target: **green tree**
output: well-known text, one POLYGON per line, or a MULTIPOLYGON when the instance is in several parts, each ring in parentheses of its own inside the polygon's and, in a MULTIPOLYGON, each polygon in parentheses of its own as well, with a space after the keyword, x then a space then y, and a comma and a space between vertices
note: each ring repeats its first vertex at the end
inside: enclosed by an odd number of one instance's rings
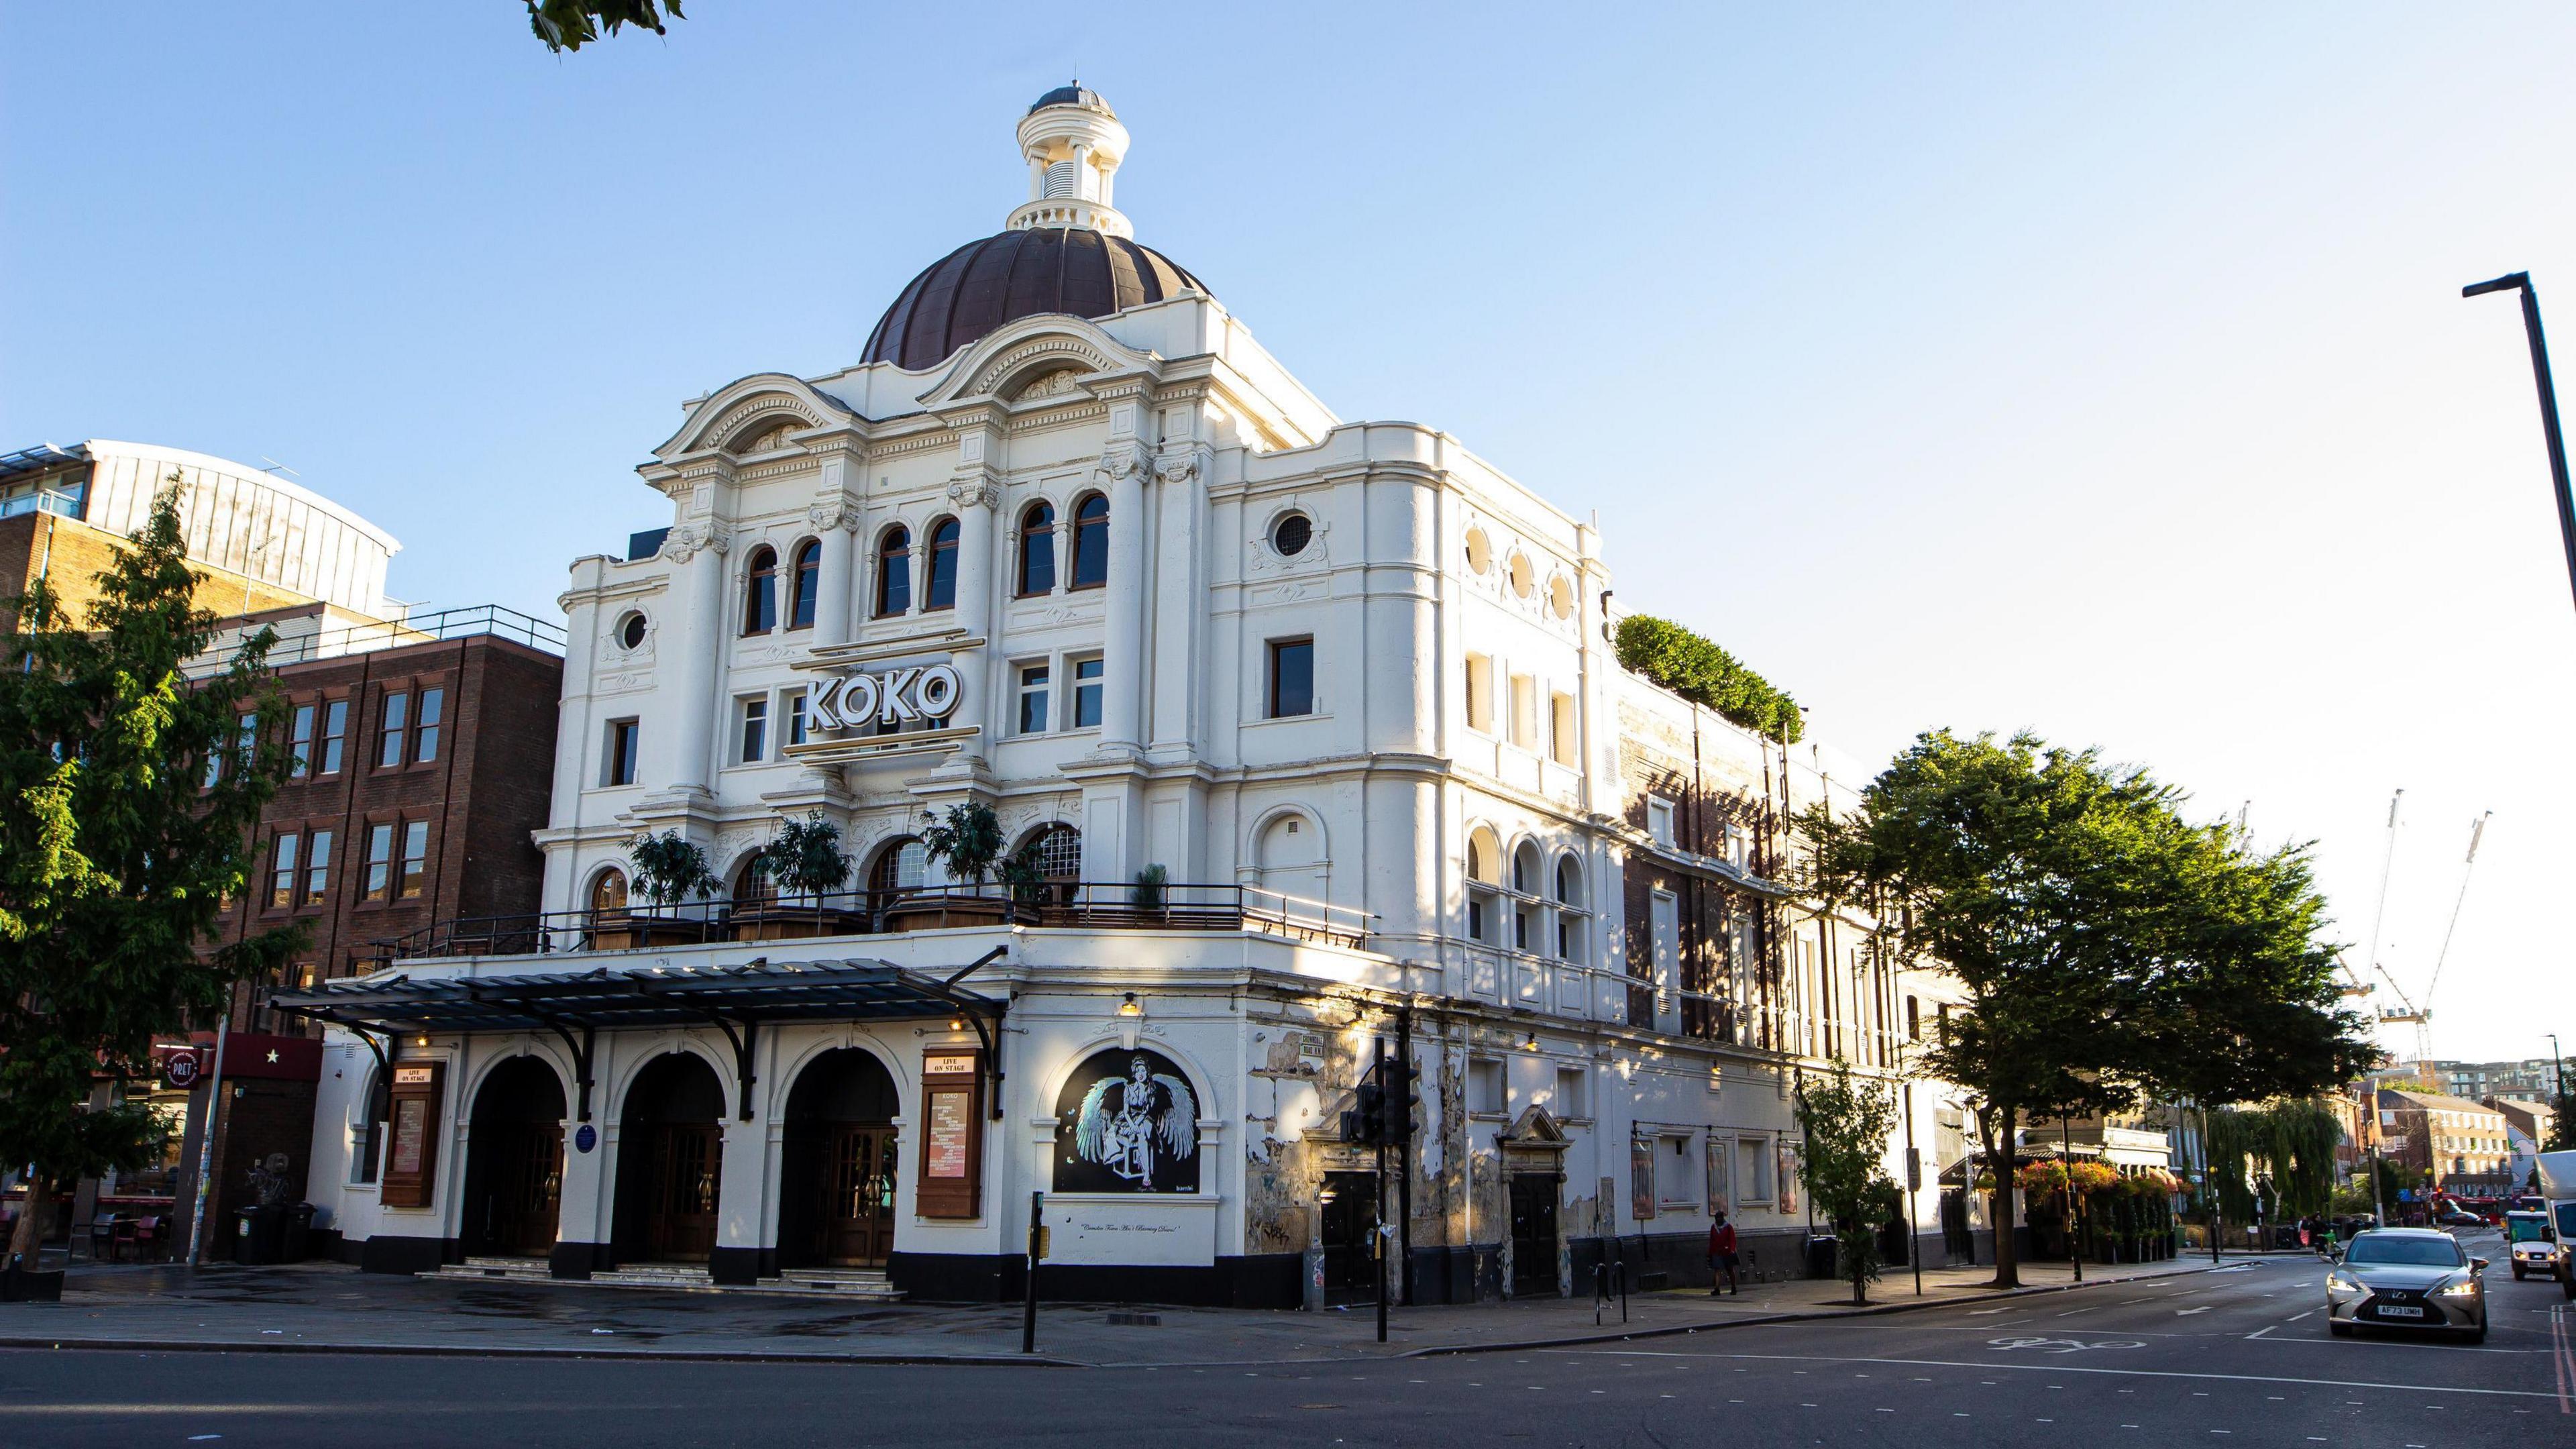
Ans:
POLYGON ((951 806, 944 815, 934 811, 925 812, 925 824, 920 834, 927 858, 943 862, 952 881, 979 888, 1003 856, 1003 841, 999 822, 991 807, 978 800, 951 806))
POLYGON ((532 30, 553 52, 572 51, 630 24, 660 35, 667 33, 661 12, 667 10, 670 19, 685 19, 679 0, 526 0, 532 30))
POLYGON ((302 941, 299 928, 277 928, 198 954, 214 936, 225 900, 245 889, 253 863, 253 831, 289 764, 274 739, 279 703, 263 662, 274 636, 264 629, 241 646, 219 674, 191 683, 182 667, 209 648, 217 617, 197 607, 172 488, 158 495, 143 533, 96 578, 100 593, 79 622, 43 583, 13 601, 19 630, 0 640, 0 1162, 30 1165, 29 1207, 18 1219, 10 1257, 33 1265, 54 1183, 147 1165, 163 1144, 158 1122, 123 1091, 149 1074, 152 1039, 228 1009, 233 985, 278 967, 302 941), (111 1087, 108 1106, 90 1105, 102 1081, 111 1087), (245 715, 273 728, 243 729, 245 715))
POLYGON ((2543 1151, 2557 1151, 2576 1149, 2576 1092, 2560 1092, 2551 1097, 2552 1112, 2543 1151))
POLYGON ((629 849, 638 890, 656 905, 666 909, 694 896, 706 900, 722 885, 713 872, 703 850, 674 827, 656 835, 648 832, 635 839, 629 849))
POLYGON ((1883 1168, 1890 1137, 1898 1122, 1894 1095, 1881 1083, 1854 1078, 1846 1062, 1835 1059, 1829 1079, 1802 1082, 1795 1107, 1803 1138, 1798 1174, 1816 1208, 1835 1230, 1839 1274, 1851 1282, 1854 1305, 1866 1305, 1866 1285, 1877 1278, 1882 1262, 1877 1231, 1899 1202, 1899 1190, 1883 1168))
POLYGON ((840 848, 840 831, 821 811, 812 811, 803 820, 787 819, 764 852, 771 878, 792 895, 809 897, 815 907, 818 933, 822 928, 826 896, 846 884, 852 872, 851 860, 840 848))
POLYGON ((2155 809, 2166 793, 2140 772, 2106 769, 2093 754, 2048 748, 2027 733, 2007 741, 1935 731, 1922 736, 1865 790, 1859 811, 1839 817, 1812 811, 1801 824, 1814 847, 1811 884, 1829 899, 1865 899, 1900 958, 1938 963, 1966 993, 1924 1054, 1927 1066, 1969 1093, 1994 1197, 1996 1287, 2018 1286, 2012 1166, 2019 1125, 2032 1116, 2090 1116, 2130 1103, 2138 1090, 2121 1038, 2136 976, 2131 944, 2144 903, 2134 860, 2141 816, 2155 809))

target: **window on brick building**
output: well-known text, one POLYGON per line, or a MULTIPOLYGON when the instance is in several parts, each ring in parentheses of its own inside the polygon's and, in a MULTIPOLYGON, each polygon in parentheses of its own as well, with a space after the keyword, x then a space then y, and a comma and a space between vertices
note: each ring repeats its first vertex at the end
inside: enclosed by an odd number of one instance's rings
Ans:
POLYGON ((291 760, 290 773, 293 778, 303 778, 311 768, 316 709, 312 704, 296 705, 290 719, 289 741, 291 760))
POLYGON ((389 691, 384 695, 381 706, 377 758, 378 768, 394 768, 404 763, 409 725, 410 696, 407 691, 389 691))
POLYGON ((325 775, 339 773, 343 764, 349 709, 348 700, 330 700, 323 703, 319 773, 325 775))
POLYGON ((288 909, 294 904, 298 877, 299 837, 292 833, 280 833, 274 841, 273 873, 269 904, 271 909, 288 909))
POLYGON ((391 860, 394 826, 390 824, 374 824, 368 830, 363 889, 364 900, 383 901, 389 899, 391 886, 391 860))
POLYGON ((302 904, 309 905, 321 904, 327 898, 334 840, 334 832, 327 830, 318 830, 311 833, 308 844, 305 872, 306 878, 302 904))
POLYGON ((432 688, 421 692, 416 736, 417 742, 416 760, 423 763, 434 762, 438 754, 443 716, 444 689, 432 688))
POLYGON ((429 827, 425 821, 410 821, 404 825, 402 861, 400 879, 400 896, 405 899, 418 898, 423 894, 426 882, 426 866, 429 827))
POLYGON ((1647 827, 1650 838, 1658 845, 1670 848, 1677 844, 1674 802, 1661 796, 1649 795, 1646 808, 1647 827))

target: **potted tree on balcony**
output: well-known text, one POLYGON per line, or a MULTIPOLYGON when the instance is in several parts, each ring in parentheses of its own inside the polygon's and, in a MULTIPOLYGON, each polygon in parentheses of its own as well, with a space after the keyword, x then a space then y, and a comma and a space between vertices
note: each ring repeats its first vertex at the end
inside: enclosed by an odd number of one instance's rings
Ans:
POLYGON ((978 800, 951 806, 945 813, 928 810, 920 836, 927 858, 942 864, 952 884, 949 889, 901 899, 886 908, 886 927, 889 931, 996 924, 1012 915, 1012 904, 1007 895, 986 895, 983 887, 1003 855, 1001 828, 992 808, 978 800))
POLYGON ((714 924, 702 918, 680 916, 676 910, 685 900, 711 898, 718 885, 701 848, 673 828, 657 835, 646 833, 629 846, 636 891, 652 903, 652 910, 630 910, 594 923, 593 941, 600 950, 654 945, 657 938, 664 944, 703 942, 709 938, 714 924))
POLYGON ((737 941, 762 941, 858 933, 866 928, 865 914, 829 906, 826 897, 846 884, 852 872, 851 860, 840 850, 840 831, 818 810, 801 820, 787 820, 763 853, 769 875, 784 895, 810 900, 810 907, 777 903, 748 911, 737 909, 732 920, 737 941))

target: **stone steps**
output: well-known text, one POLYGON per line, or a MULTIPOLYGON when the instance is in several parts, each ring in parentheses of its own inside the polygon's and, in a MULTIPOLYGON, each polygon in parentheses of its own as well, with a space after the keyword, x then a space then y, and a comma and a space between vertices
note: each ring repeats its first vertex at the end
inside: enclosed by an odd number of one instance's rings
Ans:
POLYGON ((593 1272, 585 1282, 598 1286, 663 1289, 673 1291, 712 1291, 716 1288, 706 1266, 699 1264, 642 1263, 626 1265, 614 1270, 593 1272))
POLYGON ((903 1292, 892 1287, 884 1270, 848 1268, 792 1268, 758 1281, 756 1291, 813 1294, 875 1302, 896 1302, 903 1298, 903 1292))
POLYGON ((470 1256, 461 1264, 450 1264, 416 1276, 443 1280, 544 1282, 552 1280, 548 1261, 541 1258, 470 1256))

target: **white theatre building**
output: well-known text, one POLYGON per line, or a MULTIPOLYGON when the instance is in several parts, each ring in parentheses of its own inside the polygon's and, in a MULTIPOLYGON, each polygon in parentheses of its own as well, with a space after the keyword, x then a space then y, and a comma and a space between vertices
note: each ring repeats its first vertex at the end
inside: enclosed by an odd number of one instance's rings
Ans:
MULTIPOLYGON (((1071 87, 1046 94, 1017 126, 1030 192, 999 233, 959 248, 903 287, 852 368, 815 378, 759 373, 698 398, 640 473, 671 513, 624 556, 575 560, 542 919, 456 922, 408 943, 389 970, 279 1000, 333 1024, 310 1181, 351 1258, 390 1269, 749 1284, 766 1279, 953 1300, 1017 1295, 1035 1191, 1052 1234, 1045 1295, 1281 1306, 1369 1297, 1380 1221, 1414 1302, 1587 1290, 1597 1260, 1699 1281, 1711 1206, 1733 1211, 1759 1277, 1796 1273, 1810 1216, 1794 1185, 1793 1077, 1834 1055, 1885 1072, 1933 1016, 1941 984, 1872 959, 1863 930, 1782 889, 1783 819, 1826 789, 1811 748, 1766 742, 1621 670, 1609 642, 1610 577, 1598 533, 1433 428, 1336 418, 1188 270, 1136 242, 1112 195, 1129 135, 1098 95, 1071 87), (979 801, 1034 868, 1009 887, 951 883, 920 841, 927 813, 979 801), (1421 1070, 1418 1126, 1385 1175, 1342 1120, 1380 1043, 1421 1070), (783 823, 818 815, 839 830, 851 878, 820 898, 781 893, 755 861, 783 823), (655 907, 638 888, 635 842, 671 830, 701 847, 720 882, 712 897, 655 907)), ((1936 1170, 1962 1150, 1946 1091, 1916 1084, 1914 1134, 1928 1168, 1916 1240, 1941 1259, 1936 1170)))

